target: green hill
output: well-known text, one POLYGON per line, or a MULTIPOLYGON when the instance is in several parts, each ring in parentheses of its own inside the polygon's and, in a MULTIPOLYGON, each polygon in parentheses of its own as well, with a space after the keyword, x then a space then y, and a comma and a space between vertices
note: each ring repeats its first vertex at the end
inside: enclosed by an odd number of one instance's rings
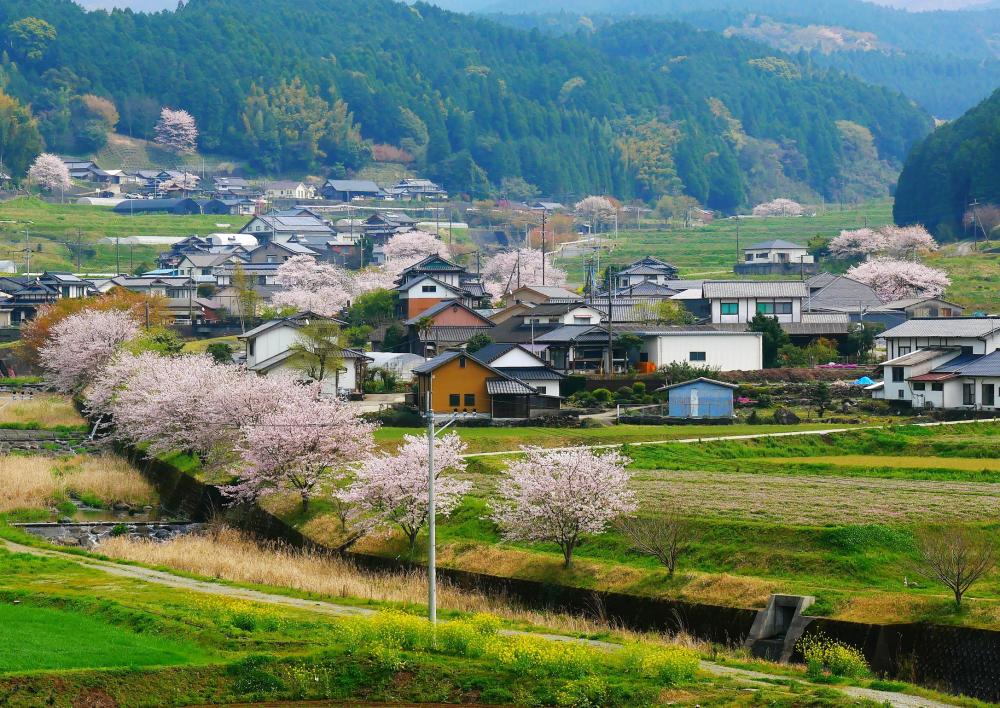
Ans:
POLYGON ((714 208, 730 210, 780 191, 836 199, 884 192, 886 179, 858 173, 857 154, 874 151, 882 175, 901 162, 911 144, 929 131, 930 117, 902 96, 811 65, 751 41, 725 38, 681 24, 645 21, 613 25, 589 37, 550 38, 420 4, 412 6, 380 0, 192 0, 171 13, 87 12, 69 0, 8 0, 0 5, 0 39, 9 49, 2 70, 6 91, 31 104, 47 139, 64 135, 74 96, 95 95, 111 99, 121 115, 119 130, 147 138, 162 105, 189 110, 198 120, 201 150, 244 158, 264 172, 341 172, 367 164, 370 142, 397 146, 412 156, 413 166, 454 190, 482 194, 505 177, 519 176, 562 200, 593 191, 648 198, 681 188, 714 208), (55 35, 28 42, 10 26, 32 16, 50 24, 55 35))
POLYGON ((962 233, 962 217, 972 202, 1000 204, 1000 89, 989 98, 954 122, 941 126, 912 151, 899 178, 893 215, 897 223, 922 222, 941 236, 952 237, 962 233))

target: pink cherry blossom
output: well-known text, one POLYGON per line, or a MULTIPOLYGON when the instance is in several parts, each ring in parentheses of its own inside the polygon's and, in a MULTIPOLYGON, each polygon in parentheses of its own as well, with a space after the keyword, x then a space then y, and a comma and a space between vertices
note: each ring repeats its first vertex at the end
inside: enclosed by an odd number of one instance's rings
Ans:
POLYGON ((397 275, 407 268, 429 256, 437 254, 445 258, 449 257, 447 245, 433 234, 418 229, 398 234, 392 237, 384 247, 384 251, 386 258, 386 270, 397 275))
POLYGON ((222 488, 223 493, 237 503, 254 501, 265 495, 289 491, 299 494, 304 509, 320 485, 342 479, 347 463, 367 453, 374 446, 373 435, 376 425, 362 421, 357 410, 336 399, 319 398, 317 387, 292 384, 288 397, 278 409, 264 412, 259 418, 243 428, 242 437, 237 446, 240 460, 237 466, 237 482, 222 488))
POLYGON ((804 213, 804 209, 802 205, 792 200, 785 198, 779 198, 772 201, 760 204, 754 207, 752 211, 753 215, 757 217, 777 217, 800 216, 804 213))
MULTIPOLYGON (((403 445, 393 454, 382 452, 373 455, 360 464, 351 483, 335 495, 340 501, 352 506, 359 521, 369 532, 396 526, 405 533, 412 551, 418 534, 428 520, 428 445, 425 437, 405 435, 403 445)), ((463 473, 466 466, 463 456, 466 447, 457 434, 451 433, 435 440, 434 454, 435 472, 435 500, 437 514, 448 516, 459 504, 463 495, 472 487, 470 482, 458 480, 442 473, 463 473)))
POLYGON ((923 226, 917 225, 902 227, 889 225, 876 230, 865 228, 849 231, 843 231, 829 243, 829 252, 836 258, 870 257, 876 255, 887 255, 896 257, 909 256, 938 250, 938 244, 923 226))
MULTIPOLYGON (((486 290, 497 300, 522 285, 542 285, 542 252, 536 249, 517 249, 499 253, 487 259, 483 265, 481 276, 486 290)), ((545 264, 545 286, 563 286, 566 282, 566 272, 552 264, 551 254, 546 254, 545 264)))
POLYGON ((880 299, 886 302, 915 297, 939 297, 951 283, 945 272, 913 261, 898 260, 886 257, 878 257, 860 264, 848 270, 846 276, 866 284, 873 288, 880 299))
POLYGON ((185 110, 175 110, 165 107, 161 111, 160 119, 156 125, 154 142, 178 153, 190 153, 195 151, 197 142, 198 131, 194 117, 185 110))
POLYGON ((29 180, 43 189, 52 192, 69 190, 72 186, 70 174, 67 166, 59 156, 49 153, 42 153, 36 157, 28 172, 29 180))
POLYGON ((68 317, 54 325, 48 342, 40 349, 40 359, 48 381, 60 391, 71 392, 80 390, 86 386, 113 357, 121 345, 139 336, 140 326, 128 311, 116 310, 101 311, 85 310, 68 317))
POLYGON ((831 255, 837 258, 849 258, 861 256, 866 256, 883 251, 887 245, 884 236, 881 232, 868 228, 841 231, 840 235, 832 239, 828 247, 831 255))
POLYGON ((578 449, 549 451, 537 448, 525 448, 525 457, 511 463, 498 486, 499 500, 490 504, 491 518, 500 528, 505 540, 555 542, 563 552, 565 566, 570 566, 573 552, 585 534, 602 534, 612 520, 637 508, 634 494, 629 488, 631 476, 625 466, 631 461, 616 450, 601 453, 586 449, 578 449))
POLYGON ((293 256, 277 269, 276 282, 285 289, 272 296, 272 304, 278 307, 290 307, 300 311, 311 311, 325 317, 336 317, 351 301, 351 277, 347 270, 331 264, 320 263, 310 256, 293 256))

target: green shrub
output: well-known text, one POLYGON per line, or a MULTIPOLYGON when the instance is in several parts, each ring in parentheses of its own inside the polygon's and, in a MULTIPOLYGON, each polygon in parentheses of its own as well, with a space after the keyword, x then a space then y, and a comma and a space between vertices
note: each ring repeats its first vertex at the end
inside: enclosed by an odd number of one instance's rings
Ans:
POLYGON ((637 644, 630 644, 621 650, 618 657, 623 669, 629 673, 655 679, 666 685, 672 685, 691 680, 697 671, 699 663, 698 656, 692 651, 675 647, 653 647, 637 644))
POLYGON ((124 535, 128 533, 128 528, 125 524, 119 523, 113 526, 109 534, 113 537, 119 537, 124 535))
POLYGON ((645 383, 641 382, 635 382, 632 386, 633 393, 637 396, 642 396, 646 395, 647 391, 647 387, 645 383))
POLYGON ((870 675, 870 669, 861 651, 819 633, 799 639, 798 647, 806 661, 807 675, 814 680, 823 678, 827 675, 850 678, 862 678, 870 675))
POLYGON ((257 627, 256 617, 251 612, 236 612, 231 615, 228 622, 233 626, 247 632, 253 632, 257 627))
POLYGON ((613 396, 610 390, 606 388, 600 388, 595 390, 591 394, 594 400, 603 403, 608 403, 612 400, 613 396))

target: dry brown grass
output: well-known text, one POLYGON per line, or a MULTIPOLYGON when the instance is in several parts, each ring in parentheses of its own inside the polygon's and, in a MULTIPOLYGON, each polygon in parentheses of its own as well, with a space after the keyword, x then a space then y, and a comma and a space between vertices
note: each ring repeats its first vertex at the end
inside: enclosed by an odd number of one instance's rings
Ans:
MULTIPOLYGON (((273 545, 261 545, 231 529, 219 527, 205 534, 184 536, 162 543, 120 537, 107 539, 100 547, 100 552, 110 557, 197 574, 201 576, 279 588, 289 588, 328 597, 384 602, 426 604, 426 577, 422 572, 402 573, 376 573, 363 570, 343 560, 273 545)), ((459 589, 446 582, 439 582, 439 608, 447 610, 490 613, 516 622, 571 633, 591 634, 612 630, 621 637, 640 636, 611 626, 601 619, 527 610, 504 598, 459 589)), ((668 637, 646 634, 643 638, 658 639, 703 648, 698 641, 686 636, 668 637)))
POLYGON ((37 456, 0 456, 0 513, 23 509, 45 508, 66 500, 71 495, 90 501, 98 500, 107 505, 119 502, 140 505, 155 502, 156 496, 150 484, 123 459, 111 455, 95 457, 83 456, 64 458, 53 458, 37 456))
POLYGON ((87 422, 81 417, 69 398, 53 394, 36 394, 30 399, 13 399, 8 395, 0 396, 0 423, 34 423, 44 427, 50 427, 62 425, 69 426, 83 425, 87 422))

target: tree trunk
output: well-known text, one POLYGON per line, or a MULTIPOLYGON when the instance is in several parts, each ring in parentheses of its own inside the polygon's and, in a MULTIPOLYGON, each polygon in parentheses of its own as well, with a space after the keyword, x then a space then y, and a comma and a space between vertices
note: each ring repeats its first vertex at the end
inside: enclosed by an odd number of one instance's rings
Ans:
POLYGON ((573 550, 574 550, 574 544, 568 542, 561 544, 564 557, 564 569, 567 569, 571 567, 573 550))
POLYGON ((304 513, 308 511, 309 503, 309 494, 305 491, 301 491, 302 507, 302 512, 304 513))

